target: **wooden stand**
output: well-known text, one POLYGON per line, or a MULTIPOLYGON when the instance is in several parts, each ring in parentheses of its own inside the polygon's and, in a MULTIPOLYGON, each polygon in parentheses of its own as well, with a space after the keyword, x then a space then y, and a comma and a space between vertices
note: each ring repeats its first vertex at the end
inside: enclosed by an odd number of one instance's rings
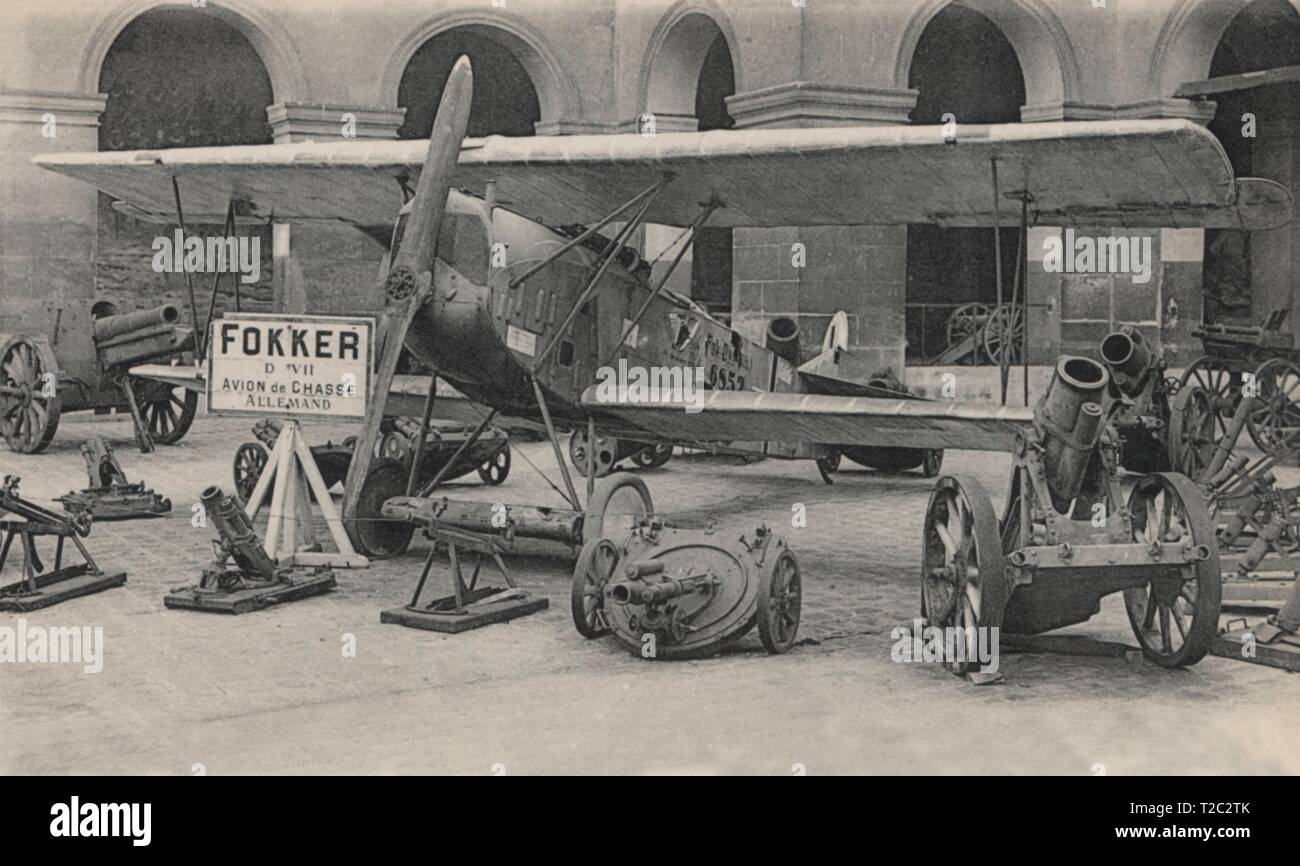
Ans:
POLYGON ((164 596, 164 605, 170 609, 194 610, 220 613, 239 614, 260 610, 273 605, 320 595, 335 588, 336 582, 332 571, 325 569, 302 569, 302 575, 293 569, 276 582, 259 585, 249 582, 237 585, 227 591, 207 590, 201 586, 178 588, 164 596))
POLYGON ((420 598, 436 554, 436 546, 430 552, 410 602, 404 607, 382 611, 380 621, 433 631, 456 633, 530 614, 548 608, 549 600, 532 596, 525 590, 516 587, 505 566, 495 537, 454 529, 432 527, 426 532, 431 539, 447 544, 454 594, 422 604, 420 598), (505 589, 476 586, 483 558, 491 558, 507 585, 505 589), (462 573, 458 547, 475 553, 478 557, 468 584, 462 573))
POLYGON ((24 519, 0 519, 0 532, 5 536, 0 551, 0 568, 7 559, 14 537, 20 538, 24 553, 24 579, 6 586, 0 586, 0 611, 23 613, 43 608, 73 598, 124 585, 127 577, 124 571, 103 571, 96 564, 71 526, 24 519), (36 551, 34 539, 39 536, 53 536, 57 539, 54 567, 46 571, 36 551), (63 562, 64 544, 70 538, 84 560, 81 564, 65 566, 63 562))
POLYGON ((1234 630, 1229 624, 1229 630, 1217 637, 1211 645, 1211 655, 1279 668, 1293 672, 1300 672, 1300 636, 1292 632, 1287 632, 1266 621, 1252 628, 1241 627, 1234 630))
POLYGON ((265 534, 264 549, 270 557, 281 565, 364 568, 370 565, 366 557, 356 552, 344 529, 343 523, 297 422, 290 420, 285 422, 268 457, 267 464, 251 494, 245 509, 250 521, 255 519, 270 491, 269 518, 265 534), (335 553, 321 551, 316 535, 308 490, 309 485, 319 505, 337 549, 335 553))

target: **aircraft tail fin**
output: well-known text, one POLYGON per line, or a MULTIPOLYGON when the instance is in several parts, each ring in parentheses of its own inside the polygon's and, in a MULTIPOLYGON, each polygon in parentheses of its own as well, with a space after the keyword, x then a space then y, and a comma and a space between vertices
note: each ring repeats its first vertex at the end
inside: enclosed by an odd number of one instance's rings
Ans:
POLYGON ((797 368, 811 393, 855 397, 887 397, 899 399, 920 399, 909 393, 901 379, 892 368, 873 368, 863 352, 851 349, 848 344, 848 317, 844 311, 839 311, 832 318, 827 328, 820 353, 797 368))

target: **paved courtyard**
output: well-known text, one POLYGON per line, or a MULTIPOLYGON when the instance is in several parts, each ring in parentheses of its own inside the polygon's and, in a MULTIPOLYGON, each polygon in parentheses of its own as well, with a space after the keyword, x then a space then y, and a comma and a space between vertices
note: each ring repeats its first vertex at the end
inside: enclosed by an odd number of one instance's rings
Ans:
MULTIPOLYGON (((161 599, 171 587, 193 583, 211 556, 211 529, 191 526, 191 507, 206 484, 230 485, 230 460, 238 444, 252 438, 246 420, 201 417, 183 443, 146 456, 134 449, 128 422, 69 414, 47 453, 28 457, 0 450, 0 472, 21 475, 24 495, 42 501, 86 485, 78 443, 95 434, 110 441, 131 480, 144 480, 174 503, 166 518, 97 525, 87 542, 96 559, 128 570, 128 585, 26 615, 26 625, 103 627, 103 671, 89 675, 77 664, 0 664, 0 771, 8 773, 773 773, 1300 773, 1300 753, 1291 747, 1300 679, 1283 672, 1216 658, 1176 672, 1118 659, 1003 654, 1004 685, 973 688, 934 665, 894 663, 890 631, 917 614, 920 526, 931 482, 919 476, 843 470, 827 488, 811 464, 679 456, 644 476, 660 510, 692 517, 715 516, 723 530, 739 532, 765 522, 783 532, 800 559, 805 589, 801 644, 785 656, 767 657, 753 633, 723 657, 693 662, 643 661, 609 639, 587 642, 573 628, 567 608, 572 556, 564 546, 540 544, 510 562, 517 581, 551 601, 544 613, 452 637, 379 623, 379 611, 406 601, 429 543, 418 537, 407 555, 354 572, 338 571, 339 589, 322 596, 239 617, 166 610, 161 599), (807 526, 790 526, 795 503, 807 506, 807 526)), ((529 460, 558 481, 548 443, 524 443, 505 486, 488 488, 475 478, 446 488, 446 495, 510 503, 560 503, 529 460)), ((950 453, 944 470, 978 476, 1001 507, 1009 461, 1005 454, 950 453)), ((1110 597, 1100 616, 1070 632, 1133 643, 1120 597, 1110 597)), ((346 428, 308 425, 309 440, 341 439, 346 428)), ((0 577, 8 584, 19 575, 11 563, 0 577)), ((2 614, 0 626, 17 626, 18 615, 2 614)))

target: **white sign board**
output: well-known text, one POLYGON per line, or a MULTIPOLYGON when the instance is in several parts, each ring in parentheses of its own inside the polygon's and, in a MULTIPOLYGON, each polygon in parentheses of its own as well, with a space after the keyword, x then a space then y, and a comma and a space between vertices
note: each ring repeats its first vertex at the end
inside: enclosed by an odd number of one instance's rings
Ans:
POLYGON ((273 416, 290 418, 359 419, 366 418, 373 354, 374 319, 366 318, 239 313, 212 321, 208 345, 208 410, 209 414, 273 416))

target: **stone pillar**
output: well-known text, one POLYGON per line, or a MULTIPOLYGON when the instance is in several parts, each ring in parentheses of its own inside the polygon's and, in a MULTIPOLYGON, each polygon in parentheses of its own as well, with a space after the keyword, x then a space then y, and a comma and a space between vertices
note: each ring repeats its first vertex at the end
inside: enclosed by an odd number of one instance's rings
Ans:
MULTIPOLYGON (((806 351, 819 347, 832 315, 842 309, 848 314, 853 365, 842 368, 850 376, 862 379, 889 367, 902 376, 905 344, 906 225, 759 229, 737 229, 734 234, 733 326, 750 338, 763 343, 768 323, 777 316, 793 316, 800 322, 802 343, 806 351)), ((918 95, 912 90, 794 82, 730 96, 726 105, 738 128, 769 127, 801 127, 905 123, 918 95)))
POLYGON ((1168 229, 1147 228, 1075 229, 1033 228, 1030 232, 1028 283, 1030 303, 1031 364, 1051 364, 1057 351, 1096 357, 1101 339, 1121 325, 1132 325, 1163 346, 1169 366, 1181 366, 1200 353, 1200 344, 1190 331, 1200 324, 1202 307, 1201 280, 1205 230, 1198 228, 1168 229), (1111 240, 1122 241, 1130 258, 1127 271, 1110 260, 1103 266, 1097 249, 1111 240), (1061 252, 1049 269, 1046 247, 1050 240, 1061 252), (1042 338, 1050 335, 1054 317, 1059 337, 1054 345, 1042 338), (1141 258, 1141 270, 1133 257, 1135 250, 1141 258), (1091 270, 1078 270, 1078 264, 1085 264, 1091 270))
MULTIPOLYGON (((383 243, 358 229, 346 226, 276 224, 273 228, 274 310, 289 313, 332 314, 374 313, 383 309, 383 294, 376 278, 386 249, 383 243)), ((292 102, 269 105, 266 112, 276 143, 337 140, 351 138, 394 139, 406 113, 402 108, 292 102)))
POLYGON ((55 305, 66 313, 59 325, 81 327, 72 317, 87 316, 94 297, 94 263, 97 192, 87 184, 34 166, 29 160, 36 154, 59 151, 96 151, 99 119, 108 99, 104 94, 38 91, 0 91, 0 200, 6 204, 0 215, 0 330, 0 334, 28 329, 53 335, 55 305))
MULTIPOLYGON (((1258 127, 1252 154, 1252 175, 1280 182, 1295 196, 1300 195, 1300 120, 1296 105, 1300 87, 1291 85, 1262 88, 1258 91, 1256 115, 1258 127)), ((1251 233, 1251 265, 1252 311, 1257 322, 1262 322, 1273 310, 1284 307, 1296 308, 1296 302, 1300 297, 1300 274, 1296 265, 1297 252, 1300 248, 1300 219, 1293 218, 1288 226, 1270 231, 1259 231, 1251 233)), ((1293 312, 1284 327, 1294 332, 1300 331, 1300 314, 1293 312)))
MULTIPOLYGON (((1163 346, 1169 366, 1181 366, 1200 354, 1200 341, 1190 333, 1202 323, 1204 229, 1137 228, 1133 229, 1075 228, 1072 237, 1098 240, 1126 237, 1131 244, 1151 244, 1151 280, 1137 283, 1133 274, 1106 272, 1080 273, 1049 273, 1044 269, 1045 241, 1054 237, 1064 244, 1067 234, 1060 228, 1037 227, 1029 232, 1027 288, 1029 294, 1030 364, 1051 364, 1060 352, 1096 357, 1100 340, 1113 329, 1124 324, 1136 325, 1146 337, 1163 346)), ((1168 98, 1112 105, 1072 102, 1022 106, 1022 121, 1133 119, 1179 117, 1207 124, 1215 115, 1214 103, 1168 98)))

